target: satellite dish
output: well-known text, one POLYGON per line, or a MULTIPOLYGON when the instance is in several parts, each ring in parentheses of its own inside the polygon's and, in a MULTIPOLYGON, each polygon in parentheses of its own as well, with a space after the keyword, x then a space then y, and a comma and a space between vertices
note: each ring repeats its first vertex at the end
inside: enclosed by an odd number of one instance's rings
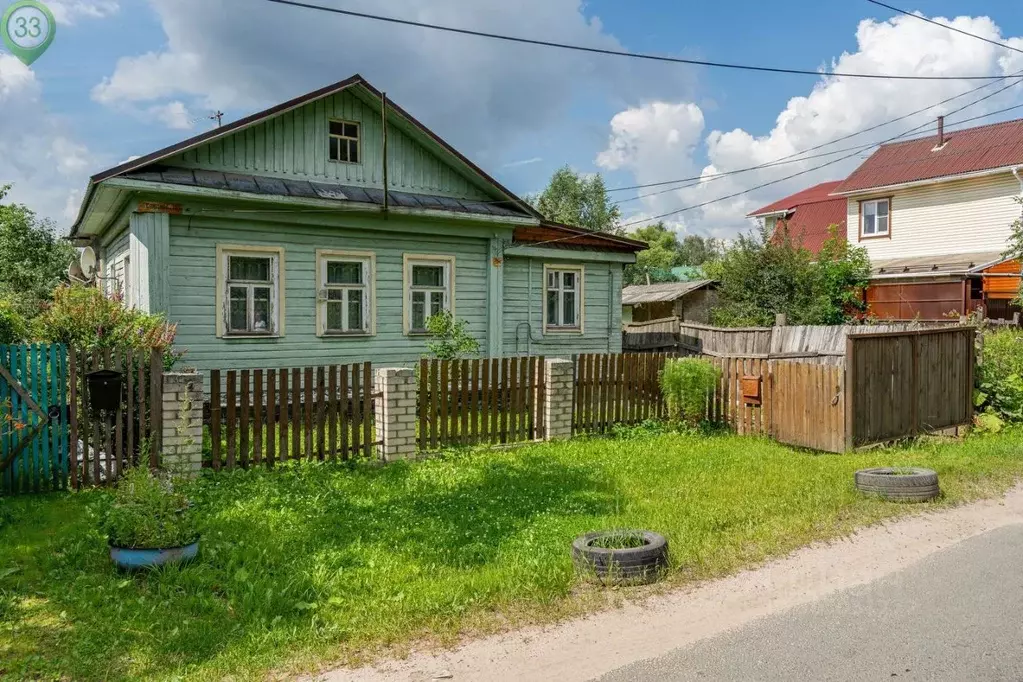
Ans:
POLYGON ((85 280, 90 280, 95 276, 97 264, 97 258, 94 249, 87 245, 83 250, 80 256, 79 263, 82 275, 85 280))
POLYGON ((67 273, 69 281, 85 283, 86 282, 80 265, 77 260, 73 260, 68 266, 67 273))

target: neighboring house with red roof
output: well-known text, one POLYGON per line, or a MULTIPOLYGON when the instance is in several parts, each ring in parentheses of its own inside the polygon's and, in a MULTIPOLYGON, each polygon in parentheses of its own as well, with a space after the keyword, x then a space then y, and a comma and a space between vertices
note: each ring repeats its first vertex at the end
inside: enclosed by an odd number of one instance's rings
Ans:
POLYGON ((750 213, 748 217, 763 220, 766 227, 772 234, 778 234, 778 228, 786 229, 794 241, 816 254, 831 235, 831 228, 836 227, 838 238, 846 238, 847 207, 845 198, 832 196, 832 192, 844 181, 832 181, 819 184, 784 198, 750 213))
POLYGON ((1020 263, 1004 258, 1013 222, 1022 215, 1017 198, 1023 195, 1023 119, 947 132, 940 117, 937 135, 883 145, 831 192, 846 202, 848 241, 866 248, 872 262, 872 281, 866 295, 871 312, 879 317, 936 319, 982 307, 990 318, 1010 317, 1018 309, 1010 302, 1019 287, 1020 263))

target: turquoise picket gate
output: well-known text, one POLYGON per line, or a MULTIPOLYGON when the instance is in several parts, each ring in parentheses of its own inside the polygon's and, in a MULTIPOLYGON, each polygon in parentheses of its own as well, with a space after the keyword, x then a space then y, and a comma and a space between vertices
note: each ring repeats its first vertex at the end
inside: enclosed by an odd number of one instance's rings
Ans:
POLYGON ((69 468, 68 395, 68 350, 63 344, 30 344, 26 345, 0 345, 0 492, 9 493, 46 491, 66 488, 69 468))

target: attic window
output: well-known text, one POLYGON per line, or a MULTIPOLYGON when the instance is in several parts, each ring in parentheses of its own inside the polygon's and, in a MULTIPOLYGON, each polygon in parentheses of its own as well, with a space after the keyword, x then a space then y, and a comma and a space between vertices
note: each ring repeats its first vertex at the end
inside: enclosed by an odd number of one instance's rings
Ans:
POLYGON ((354 164, 360 162, 360 124, 355 122, 331 120, 329 124, 329 161, 354 164))

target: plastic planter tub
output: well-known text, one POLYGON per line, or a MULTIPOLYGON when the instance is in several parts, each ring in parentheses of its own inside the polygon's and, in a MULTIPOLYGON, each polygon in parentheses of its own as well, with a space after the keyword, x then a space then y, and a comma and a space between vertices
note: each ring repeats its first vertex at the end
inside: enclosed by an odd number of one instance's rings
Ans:
POLYGON ((172 564, 180 563, 194 559, 197 555, 199 546, 198 538, 194 543, 179 547, 148 549, 119 547, 110 545, 110 557, 117 568, 130 571, 157 567, 172 564))

